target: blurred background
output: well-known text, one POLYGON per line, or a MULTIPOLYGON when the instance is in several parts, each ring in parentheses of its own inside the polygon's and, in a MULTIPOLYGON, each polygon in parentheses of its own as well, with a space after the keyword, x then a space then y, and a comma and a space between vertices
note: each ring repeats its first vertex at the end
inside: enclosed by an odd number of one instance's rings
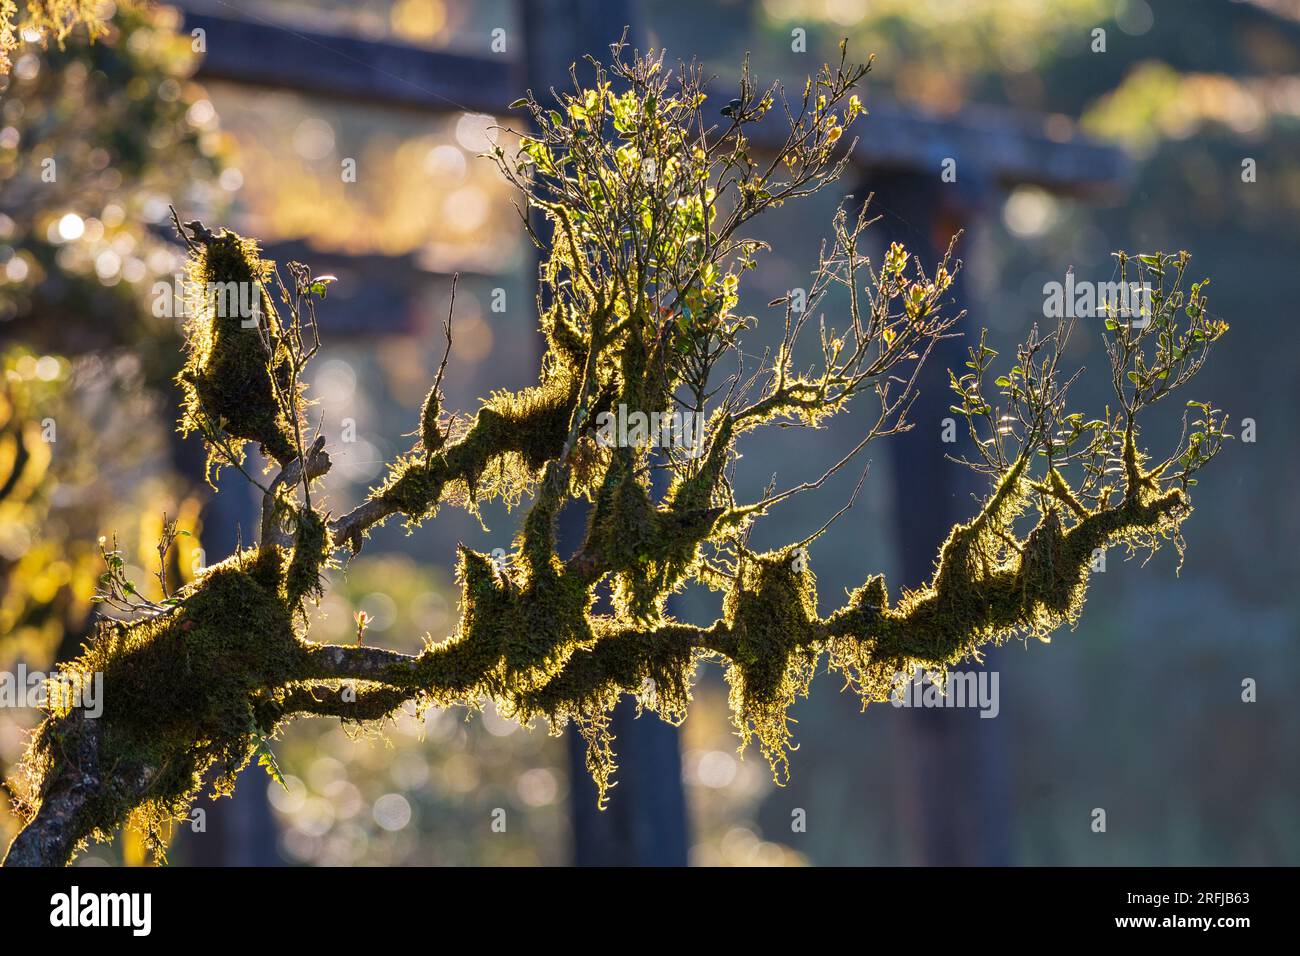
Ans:
MULTIPOLYGON (((1066 275, 1110 282, 1113 251, 1190 250, 1194 274, 1211 276, 1210 305, 1233 329, 1187 395, 1228 409, 1239 439, 1202 475, 1181 572, 1172 548, 1147 564, 1111 552, 1079 625, 1045 645, 1014 642, 989 653, 982 667, 998 674, 999 714, 860 706, 825 675, 798 707, 789 785, 777 788, 758 753, 737 754, 720 667, 701 668, 694 707, 681 729, 619 713, 620 783, 599 815, 574 740, 462 710, 401 717, 383 735, 350 733, 332 720, 299 721, 275 745, 286 786, 251 768, 233 799, 201 805, 200 826, 178 826, 170 861, 277 865, 667 863, 715 865, 1082 864, 1250 865, 1300 863, 1300 715, 1285 697, 1300 678, 1297 583, 1296 293, 1300 291, 1300 2, 1293 0, 278 0, 197 0, 176 6, 105 8, 113 29, 96 43, 19 47, 0 99, 0 670, 43 670, 76 653, 91 624, 100 535, 117 535, 142 583, 153 577, 163 512, 193 532, 174 559, 173 581, 250 540, 256 508, 241 477, 227 473, 219 498, 202 484, 201 450, 173 434, 181 326, 169 293, 181 261, 166 208, 262 238, 268 256, 339 276, 322 311, 325 346, 310 383, 332 452, 327 505, 338 514, 357 503, 408 439, 439 357, 451 274, 460 273, 447 404, 470 412, 491 387, 520 387, 536 377, 535 257, 485 151, 522 90, 556 87, 582 54, 602 56, 627 23, 634 41, 710 67, 720 103, 731 97, 746 53, 758 78, 797 90, 847 35, 851 57, 876 54, 851 167, 840 185, 759 222, 774 247, 744 286, 741 307, 763 319, 752 349, 774 336, 768 301, 807 283, 836 206, 877 194, 874 248, 897 238, 929 263, 958 229, 967 335, 934 360, 906 436, 871 447, 871 471, 858 503, 811 551, 825 614, 872 571, 885 571, 892 595, 927 578, 940 540, 982 489, 945 462, 946 372, 982 325, 1004 355, 1043 314, 1043 285, 1066 275)), ((486 507, 483 524, 449 509, 413 534, 392 522, 332 582, 313 624, 313 639, 349 641, 358 609, 370 614, 369 641, 412 651, 454 624, 453 549, 509 547, 514 517, 486 507)), ((792 429, 743 447, 742 497, 816 477, 858 440, 853 414, 818 432, 792 429)), ((752 543, 767 548, 808 535, 845 502, 856 477, 849 475, 758 524, 752 543)), ((1082 321, 1070 355, 1092 371, 1074 388, 1083 407, 1100 412, 1108 394, 1099 334, 1082 321)), ((34 713, 0 707, 0 773, 19 759, 34 713)), ((139 840, 129 833, 80 857, 81 864, 145 862, 139 840)), ((1157 408, 1145 437, 1154 448, 1176 437, 1176 408, 1157 408)), ((700 622, 717 614, 715 597, 688 592, 677 611, 700 622)), ((0 843, 17 825, 0 793, 0 843)))

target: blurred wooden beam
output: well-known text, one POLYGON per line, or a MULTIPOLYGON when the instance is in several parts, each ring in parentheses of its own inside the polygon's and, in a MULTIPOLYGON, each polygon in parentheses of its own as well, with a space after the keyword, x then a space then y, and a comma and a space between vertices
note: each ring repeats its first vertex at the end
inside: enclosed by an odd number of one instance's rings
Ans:
POLYGON ((869 114, 854 130, 859 137, 852 156, 861 170, 929 173, 937 184, 944 160, 955 159, 958 181, 971 172, 985 181, 1005 188, 1023 184, 1037 185, 1056 193, 1069 195, 1092 194, 1118 189, 1130 181, 1131 164, 1123 150, 1085 138, 1069 118, 1026 114, 975 103, 964 104, 955 116, 939 117, 875 94, 864 98, 869 114))
MULTIPOLYGON (((896 823, 906 865, 1009 865, 1015 858, 1009 771, 1009 728, 1003 720, 984 720, 976 709, 902 708, 889 715, 892 746, 890 776, 898 793, 896 823)), ((973 454, 969 449, 941 442, 942 422, 950 413, 949 369, 961 369, 971 337, 967 335, 940 340, 919 372, 915 397, 906 416, 916 427, 891 437, 888 457, 893 489, 892 518, 899 552, 897 588, 921 588, 933 575, 935 549, 955 524, 969 519, 973 500, 985 495, 985 486, 974 472, 948 458, 946 453, 973 454)), ((960 191, 930 173, 869 174, 859 185, 858 195, 874 192, 882 214, 880 242, 900 241, 931 270, 955 232, 972 226, 992 208, 993 183, 959 173, 960 191)), ((949 293, 953 312, 979 305, 971 300, 967 273, 959 272, 949 293)), ((996 650, 982 662, 962 664, 963 671, 996 667, 996 650)), ((963 330, 979 326, 978 316, 963 323, 963 330)))
POLYGON ((222 17, 184 10, 184 31, 204 30, 205 56, 198 71, 199 77, 371 103, 436 112, 473 111, 500 114, 518 95, 519 83, 512 81, 513 64, 506 57, 496 58, 466 56, 380 40, 294 29, 269 22, 222 17))
MULTIPOLYGON (((536 72, 546 57, 526 54, 527 66, 507 57, 469 56, 422 49, 399 43, 291 29, 273 24, 185 12, 185 30, 204 28, 207 53, 198 71, 199 77, 430 112, 478 111, 499 115, 531 85, 541 96, 550 86, 567 87, 568 60, 549 62, 543 75, 536 72)), ((959 179, 965 169, 1003 187, 1031 183, 1064 195, 1089 195, 1118 189, 1128 181, 1130 165, 1121 150, 1083 138, 1068 118, 1028 115, 978 104, 966 104, 954 116, 937 116, 873 93, 865 99, 871 115, 861 124, 853 158, 859 169, 933 173, 937 182, 941 164, 948 158, 956 159, 959 179)), ((623 19, 615 13, 620 4, 588 4, 581 18, 532 14, 524 32, 543 50, 583 27, 584 51, 600 57, 622 30, 623 19)), ((777 111, 747 130, 759 148, 773 148, 784 139, 783 114, 777 111)), ((544 11, 553 8, 549 0, 537 0, 544 11)))
MULTIPOLYGON (((317 310, 322 334, 331 338, 387 335, 408 333, 416 327, 417 310, 428 286, 435 283, 450 288, 451 273, 423 268, 415 255, 390 256, 379 254, 357 254, 318 250, 300 241, 266 243, 262 250, 263 256, 281 265, 294 260, 308 265, 315 275, 335 275, 340 282, 331 287, 326 306, 317 310)), ((484 272, 459 268, 456 273, 462 280, 488 276, 484 272)))

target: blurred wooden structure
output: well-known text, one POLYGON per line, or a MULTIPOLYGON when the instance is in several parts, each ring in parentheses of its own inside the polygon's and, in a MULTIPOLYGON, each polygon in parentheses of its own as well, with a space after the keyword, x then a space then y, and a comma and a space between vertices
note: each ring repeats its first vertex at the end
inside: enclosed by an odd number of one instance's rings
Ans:
MULTIPOLYGON (((203 29, 206 51, 199 77, 432 114, 482 112, 500 116, 525 90, 567 86, 568 65, 588 53, 601 56, 627 23, 635 28, 638 5, 630 0, 521 0, 508 55, 491 54, 487 35, 480 56, 440 52, 392 42, 281 26, 260 16, 247 20, 187 10, 185 30, 203 29)), ((855 170, 844 185, 855 196, 874 191, 889 233, 932 262, 950 235, 997 206, 999 192, 1019 184, 1031 183, 1060 194, 1084 197, 1115 189, 1127 178, 1124 157, 1113 149, 1085 141, 1061 118, 1023 116, 972 105, 953 118, 938 118, 872 95, 866 97, 871 119, 853 154, 855 170), (957 163, 958 182, 943 182, 941 166, 949 158, 957 163)), ((900 754, 914 762, 904 778, 913 863, 1007 862, 1010 854, 998 731, 987 722, 956 719, 947 711, 899 711, 900 754), (958 787, 946 775, 956 767, 966 780, 958 787)), ((618 789, 606 813, 598 813, 575 745, 572 794, 575 862, 608 864, 673 864, 686 862, 688 837, 677 731, 654 719, 633 721, 627 707, 615 717, 621 762, 618 789)), ((965 473, 947 463, 934 436, 948 408, 946 369, 964 361, 964 345, 953 339, 932 359, 911 417, 919 426, 893 442, 895 500, 905 579, 892 585, 919 585, 931 572, 935 545, 971 507, 965 473)), ((410 310, 398 307, 413 285, 402 276, 414 263, 369 261, 361 265, 370 281, 365 304, 340 301, 323 319, 338 333, 399 331, 390 323, 410 310), (375 295, 395 307, 374 310, 375 295)), ((773 122, 753 128, 755 142, 784 135, 773 122)))

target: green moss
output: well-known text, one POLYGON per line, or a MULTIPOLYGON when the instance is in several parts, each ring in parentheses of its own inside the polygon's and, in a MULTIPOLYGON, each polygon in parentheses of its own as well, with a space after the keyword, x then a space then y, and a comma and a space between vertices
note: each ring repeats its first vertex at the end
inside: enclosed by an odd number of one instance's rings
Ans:
POLYGON ((586 545, 600 555, 603 566, 614 570, 613 599, 617 616, 649 624, 660 619, 665 598, 684 580, 696 564, 701 543, 708 539, 723 509, 714 505, 722 472, 729 455, 729 428, 721 425, 702 464, 691 476, 677 479, 668 494, 666 507, 655 508, 644 479, 637 472, 638 459, 630 449, 615 449, 587 521, 586 545))
MULTIPOLYGON (((184 593, 184 605, 167 616, 132 624, 102 622, 90 647, 64 670, 82 681, 103 674, 103 714, 99 719, 99 765, 106 779, 153 778, 143 802, 108 785, 85 808, 77 830, 105 840, 129 819, 156 842, 165 823, 182 817, 207 778, 219 795, 231 792, 236 774, 245 766, 260 735, 272 729, 257 726, 254 708, 268 689, 291 679, 304 654, 279 589, 280 560, 278 548, 259 553, 246 552, 214 567, 184 593)), ((86 723, 62 720, 64 713, 54 712, 42 725, 26 758, 27 772, 38 795, 48 774, 55 771, 71 742, 65 738, 86 723)))
POLYGON ((1178 488, 1161 494, 1148 482, 1139 483, 1133 496, 1119 507, 1086 512, 1067 528, 1063 515, 1049 510, 1023 540, 1013 535, 1012 522, 1024 507, 1028 487, 1013 470, 971 523, 955 526, 941 550, 938 568, 929 586, 905 594, 897 607, 888 608, 882 579, 874 578, 852 595, 848 606, 827 620, 832 666, 844 672, 866 702, 885 700, 898 676, 919 667, 938 672, 979 655, 980 646, 1022 635, 1045 638, 1064 623, 1074 623, 1083 609, 1093 551, 1119 544, 1155 548, 1162 540, 1177 537, 1179 526, 1191 511, 1185 497, 1178 488))
POLYGON ((585 366, 590 343, 579 329, 577 322, 572 314, 571 306, 563 303, 557 303, 542 313, 541 325, 554 361, 561 363, 572 369, 580 369, 585 366))
MULTIPOLYGON (((663 619, 663 598, 696 561, 699 544, 713 535, 729 441, 722 433, 697 471, 672 486, 665 507, 656 508, 638 472, 637 451, 613 450, 596 494, 586 545, 601 552, 600 566, 614 572, 615 614, 592 616, 594 581, 563 564, 555 553, 555 516, 572 489, 554 459, 543 471, 512 560, 505 568, 466 548, 460 552, 461 616, 455 635, 358 690, 357 706, 337 709, 345 720, 379 720, 413 697, 419 706, 494 701, 501 712, 527 724, 541 716, 555 731, 574 723, 588 743, 587 762, 603 803, 617 768, 608 716, 624 693, 673 722, 685 718, 696 665, 708 653, 726 658, 732 719, 745 745, 755 738, 779 783, 788 774, 789 709, 808 689, 822 651, 866 702, 886 699, 900 677, 920 666, 938 672, 1014 634, 1045 634, 1079 614, 1093 549, 1120 543, 1153 546, 1176 533, 1190 509, 1181 491, 1158 492, 1155 481, 1139 481, 1122 506, 1088 512, 1066 500, 1064 514, 1049 510, 1022 540, 1012 527, 1035 491, 1018 466, 1008 472, 973 521, 954 527, 942 548, 933 581, 891 606, 882 577, 871 578, 825 621, 817 615, 816 581, 805 556, 790 548, 757 555, 743 549, 718 622, 706 630, 663 619)), ((319 587, 319 572, 332 547, 323 518, 302 513, 291 554, 275 546, 244 554, 209 573, 175 616, 146 624, 108 627, 76 668, 106 671, 114 707, 106 716, 107 754, 120 766, 152 768, 158 782, 136 817, 151 830, 184 810, 206 772, 217 774, 217 790, 225 790, 256 744, 295 705, 295 665, 304 651, 294 635, 293 614, 319 587)), ((464 437, 432 457, 408 456, 394 495, 410 494, 414 511, 441 497, 440 485, 501 452, 500 410, 485 407, 464 437)), ((109 791, 89 811, 88 828, 107 833, 132 811, 132 799, 109 791)), ((67 751, 72 724, 48 721, 34 749, 37 765, 67 751)), ((528 450, 519 442, 509 446, 523 463, 528 450)))
POLYGON ((455 634, 448 640, 430 647, 421 655, 414 672, 393 675, 394 680, 424 694, 430 703, 445 705, 455 702, 476 703, 491 697, 507 708, 514 708, 525 695, 554 676, 576 649, 594 640, 588 616, 592 598, 587 589, 575 576, 565 574, 559 561, 552 556, 541 568, 523 561, 511 569, 499 571, 490 558, 461 547, 458 571, 461 588, 461 617, 455 634))
POLYGON ((441 422, 441 398, 438 385, 434 385, 430 390, 422 407, 420 429, 421 444, 427 457, 435 454, 445 445, 446 435, 441 422))
MULTIPOLYGON (((186 329, 186 361, 177 378, 183 394, 183 410, 180 427, 184 434, 216 427, 238 451, 246 440, 257 442, 266 454, 283 465, 296 456, 294 423, 276 400, 275 385, 287 396, 290 385, 286 347, 280 341, 279 321, 264 286, 269 274, 269 264, 260 259, 257 243, 225 230, 191 255, 188 266, 191 317, 186 329), (245 303, 255 294, 260 308, 262 330, 272 342, 270 356, 258 328, 244 326, 246 319, 232 303, 245 303), (232 296, 222 290, 235 290, 232 296)), ((209 466, 219 460, 210 447, 209 466)), ((294 396, 294 402, 301 406, 301 396, 294 396)))
POLYGON ((470 427, 461 438, 432 455, 426 453, 403 456, 390 470, 388 478, 373 496, 394 506, 415 524, 433 515, 449 484, 462 481, 472 503, 487 484, 485 497, 500 497, 513 503, 534 483, 541 468, 562 451, 576 395, 571 383, 554 376, 547 384, 514 393, 496 393, 479 411, 470 427))
MULTIPOLYGON (((293 514, 293 548, 271 544, 223 563, 186 591, 183 608, 136 625, 105 623, 73 671, 105 674, 106 708, 98 750, 110 780, 152 780, 146 799, 110 786, 85 809, 84 829, 105 835, 132 814, 151 833, 183 811, 207 774, 224 793, 257 744, 288 715, 307 712, 378 722, 410 699, 420 706, 495 702, 502 714, 580 728, 603 804, 615 767, 609 716, 624 693, 673 723, 684 719, 698 660, 711 655, 725 661, 733 721, 745 745, 755 738, 779 782, 788 773, 789 709, 808 688, 823 651, 866 702, 881 700, 916 666, 939 672, 1017 634, 1044 637, 1081 612, 1093 550, 1121 543, 1134 549, 1174 539, 1190 509, 1183 492, 1160 487, 1184 483, 1224 436, 1210 408, 1184 444, 1179 474, 1162 480, 1135 446, 1133 414, 1155 396, 1136 355, 1135 389, 1122 389, 1123 415, 1075 427, 1094 433, 1093 454, 1105 457, 1122 422, 1122 505, 1110 507, 1116 491, 1075 495, 1038 435, 1027 443, 975 518, 950 530, 931 581, 891 602, 882 577, 872 577, 827 619, 818 617, 815 575, 793 547, 756 555, 745 548, 746 525, 769 505, 737 506, 727 476, 737 432, 769 424, 817 426, 874 383, 906 386, 906 371, 949 326, 931 312, 933 291, 951 279, 914 282, 899 268, 871 278, 871 302, 843 336, 823 328, 824 372, 796 373, 793 353, 801 321, 788 326, 774 360, 764 357, 756 374, 739 370, 726 397, 712 392, 708 453, 688 466, 672 457, 673 484, 660 502, 648 476, 664 460, 645 448, 607 448, 592 436, 601 411, 658 414, 675 410, 678 393, 709 394, 708 372, 723 355, 743 356, 745 318, 733 313, 736 288, 759 246, 725 230, 709 239, 708 177, 626 177, 622 150, 614 169, 592 167, 546 122, 554 153, 529 143, 530 183, 511 175, 556 227, 541 269, 538 308, 547 346, 536 387, 493 393, 470 419, 447 418, 436 381, 420 410, 419 440, 345 525, 353 548, 372 523, 400 511, 414 526, 447 501, 474 509, 483 498, 533 502, 505 566, 465 548, 459 556, 460 616, 454 635, 414 658, 357 647, 308 647, 297 639, 335 545, 323 515, 295 508, 296 488, 277 487, 274 517, 293 514), (669 594, 691 579, 725 590, 722 617, 707 629, 672 621, 665 613, 669 594), (593 501, 584 543, 566 564, 556 553, 556 516, 576 497, 593 501), (614 613, 593 616, 594 597, 609 588, 614 613), (1046 475, 1030 480, 1034 451, 1048 452, 1046 475), (1032 504, 1040 519, 1023 537, 1024 515, 1032 504), (347 702, 332 693, 346 684, 358 694, 347 702), (584 182, 604 196, 580 202, 584 182)), ((194 309, 187 336, 182 430, 203 432, 212 463, 254 441, 283 466, 296 455, 304 402, 293 377, 301 359, 263 290, 271 271, 255 243, 228 231, 203 239, 189 266, 194 309), (254 330, 208 295, 215 286, 255 291, 264 323, 254 330)), ((28 760, 38 793, 53 774, 76 774, 68 756, 88 751, 85 723, 55 712, 41 727, 28 760)), ((1036 410, 1032 430, 1062 412, 1064 389, 1050 387, 1055 360, 1041 357, 1039 391, 1030 360, 1048 340, 1034 337, 1021 349, 1011 401, 1036 410)), ((1204 302, 1195 286, 1187 313, 1200 326, 1178 345, 1162 330, 1158 347, 1184 368, 1223 328, 1203 319, 1204 302)), ((858 227, 839 217, 833 254, 822 258, 819 280, 852 284, 858 227)), ((644 97, 665 158, 692 148, 662 96, 644 97)), ((973 418, 987 353, 981 343, 972 375, 952 379, 973 418)), ((905 398, 892 405, 877 391, 886 408, 877 435, 896 430, 905 398)), ((763 206, 760 172, 742 190, 752 213, 763 206)), ((825 77, 831 101, 839 98, 842 74, 825 77)), ((1184 376, 1171 364, 1154 381, 1184 376)))
POLYGON ((798 561, 793 548, 742 556, 736 580, 724 599, 723 617, 735 642, 731 665, 727 669, 732 717, 745 745, 755 736, 779 783, 788 775, 787 751, 790 738, 788 710, 797 697, 807 694, 821 648, 814 574, 804 561, 798 561))
POLYGON ((302 613, 305 600, 319 600, 323 593, 321 571, 329 562, 334 549, 334 543, 324 517, 314 511, 303 508, 295 512, 296 528, 293 552, 285 577, 285 592, 290 607, 302 613))

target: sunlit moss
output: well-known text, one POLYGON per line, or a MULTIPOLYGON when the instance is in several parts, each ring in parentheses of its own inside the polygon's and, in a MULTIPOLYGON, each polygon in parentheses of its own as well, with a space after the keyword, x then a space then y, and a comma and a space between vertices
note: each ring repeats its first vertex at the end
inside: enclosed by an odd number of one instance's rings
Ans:
MULTIPOLYGON (((738 433, 764 425, 816 425, 842 409, 867 379, 899 381, 895 363, 829 365, 823 376, 795 370, 790 330, 773 364, 720 399, 708 385, 713 361, 741 347, 737 336, 748 320, 730 313, 752 249, 735 245, 725 263, 702 207, 711 174, 663 112, 686 117, 692 108, 667 96, 613 96, 615 112, 643 110, 641 127, 660 131, 666 152, 650 180, 605 179, 608 169, 577 169, 553 182, 562 201, 547 201, 530 182, 517 183, 550 221, 555 237, 540 270, 539 316, 546 343, 536 386, 492 393, 471 416, 444 416, 438 377, 421 410, 418 442, 394 463, 368 501, 336 526, 354 549, 374 522, 400 512, 413 527, 445 504, 532 500, 506 561, 459 549, 460 616, 453 633, 412 658, 364 647, 307 645, 305 604, 321 594, 321 573, 338 545, 325 519, 276 482, 277 509, 261 548, 232 557, 182 593, 182 606, 136 624, 106 624, 73 670, 104 673, 107 690, 101 754, 118 779, 151 779, 143 800, 112 785, 88 807, 81 831, 105 835, 133 814, 150 833, 183 811, 207 774, 223 793, 265 735, 291 714, 314 713, 371 725, 403 706, 494 706, 524 724, 575 725, 588 743, 587 762, 603 804, 616 766, 609 715, 625 693, 673 724, 685 719, 697 664, 708 657, 726 666, 731 716, 743 746, 755 740, 779 782, 788 775, 792 705, 808 691, 822 653, 866 702, 884 700, 902 677, 920 666, 937 674, 1014 635, 1043 637, 1081 613, 1092 553, 1107 546, 1154 547, 1177 536, 1188 505, 1190 447, 1180 479, 1161 479, 1135 445, 1132 404, 1120 454, 1124 499, 1115 505, 1112 484, 1076 492, 1050 463, 1040 481, 1029 474, 1035 451, 1053 452, 1027 439, 1011 465, 1002 454, 984 459, 996 483, 977 515, 946 536, 931 582, 890 602, 883 578, 872 577, 839 609, 822 619, 809 557, 799 545, 756 554, 747 547, 747 523, 789 495, 738 505, 728 474, 738 433), (683 401, 698 415, 711 408, 704 457, 657 452, 646 441, 613 448, 594 427, 603 411, 663 416, 683 401), (722 617, 706 628, 670 619, 668 596, 692 579, 723 589, 722 617), (591 501, 585 535, 573 554, 559 555, 555 529, 563 506, 581 497, 591 501), (643 194, 675 182, 674 170, 696 169, 689 184, 650 203, 643 194), (564 192, 579 180, 625 191, 612 199, 564 192), (662 466, 672 478, 665 493, 650 478, 662 466), (611 611, 594 614, 597 597, 609 593, 611 611)), ((301 355, 288 347, 262 284, 269 274, 254 242, 227 232, 204 239, 190 262, 191 287, 202 291, 188 329, 182 430, 199 431, 226 456, 254 440, 283 466, 295 456, 302 404, 294 383, 301 355), (263 325, 251 330, 205 293, 214 284, 256 287, 263 325)), ((873 312, 856 349, 921 353, 947 326, 923 321, 950 276, 943 267, 925 288, 913 282, 901 316, 873 312)), ((77 722, 55 712, 37 735, 27 762, 34 808, 52 779, 76 771, 63 755, 76 752, 77 722)), ((609 98, 590 90, 572 104, 562 158, 536 139, 525 142, 533 173, 580 161, 591 116, 609 98)), ((761 206, 768 182, 727 162, 725 175, 737 175, 740 208, 761 206)), ((810 136, 829 150, 842 128, 818 106, 810 136)), ((865 70, 842 70, 817 82, 841 99, 865 70)), ((1189 312, 1205 345, 1220 333, 1204 323, 1199 291, 1189 312)), ((907 261, 901 245, 887 253, 896 293, 907 261)), ((830 153, 794 162, 828 176, 830 153)), ((822 349, 832 356, 853 345, 824 331, 822 349)), ((899 426, 881 384, 882 426, 899 426)), ((1111 424, 1103 423, 1101 457, 1115 454, 1111 424)), ((1221 427, 1203 424, 1200 440, 1217 448, 1221 427)), ((644 153, 619 149, 619 163, 637 169, 644 153)), ((537 126, 563 124, 538 109, 537 126)), ((1036 421, 1058 417, 1052 405, 1036 421)))
POLYGON ((296 529, 292 556, 285 575, 285 591, 289 606, 301 612, 305 601, 309 599, 318 601, 323 594, 321 571, 329 563, 335 547, 331 534, 323 517, 317 512, 305 508, 295 512, 296 529))
POLYGON ((788 710, 798 696, 806 696, 821 649, 815 578, 809 566, 798 561, 793 548, 742 557, 735 583, 724 599, 723 616, 735 642, 726 676, 729 684, 732 715, 744 745, 754 736, 779 782, 788 775, 787 751, 790 737, 788 710))
MULTIPOLYGON (((257 243, 227 230, 200 246, 188 259, 187 274, 190 316, 186 331, 186 361, 176 379, 182 390, 181 431, 224 439, 238 455, 246 441, 256 441, 267 455, 284 465, 296 455, 295 426, 276 397, 276 389, 287 396, 290 389, 288 357, 280 340, 279 320, 264 286, 271 267, 260 258, 257 243), (241 314, 251 302, 258 309, 255 316, 241 314), (256 318, 256 327, 245 324, 256 318)), ((209 441, 209 468, 222 459, 209 441)), ((301 409, 301 395, 291 397, 297 409, 301 409)))
MULTIPOLYGON (((99 718, 99 766, 108 782, 84 809, 76 830, 105 840, 128 819, 155 842, 165 823, 183 816, 207 779, 217 794, 231 793, 236 775, 247 763, 260 734, 253 708, 268 690, 291 680, 301 662, 302 647, 295 634, 289 609, 280 593, 284 568, 278 548, 260 552, 244 552, 208 570, 198 583, 183 590, 184 604, 171 614, 138 623, 102 622, 89 649, 63 669, 76 680, 88 681, 102 673, 104 713, 99 718), (142 798, 111 783, 132 777, 150 780, 142 798)), ((68 735, 80 732, 85 723, 63 720, 67 712, 55 710, 39 729, 23 762, 33 813, 55 775, 77 771, 62 764, 66 754, 78 752, 68 735)))
POLYGON ((426 441, 423 453, 404 456, 391 468, 386 482, 374 493, 376 497, 394 506, 414 524, 432 515, 443 499, 445 489, 454 482, 463 482, 470 503, 479 496, 481 483, 489 485, 485 497, 498 497, 514 503, 530 488, 542 466, 558 454, 563 445, 575 399, 573 380, 555 374, 544 384, 515 393, 497 392, 484 404, 463 436, 432 454, 426 441))

